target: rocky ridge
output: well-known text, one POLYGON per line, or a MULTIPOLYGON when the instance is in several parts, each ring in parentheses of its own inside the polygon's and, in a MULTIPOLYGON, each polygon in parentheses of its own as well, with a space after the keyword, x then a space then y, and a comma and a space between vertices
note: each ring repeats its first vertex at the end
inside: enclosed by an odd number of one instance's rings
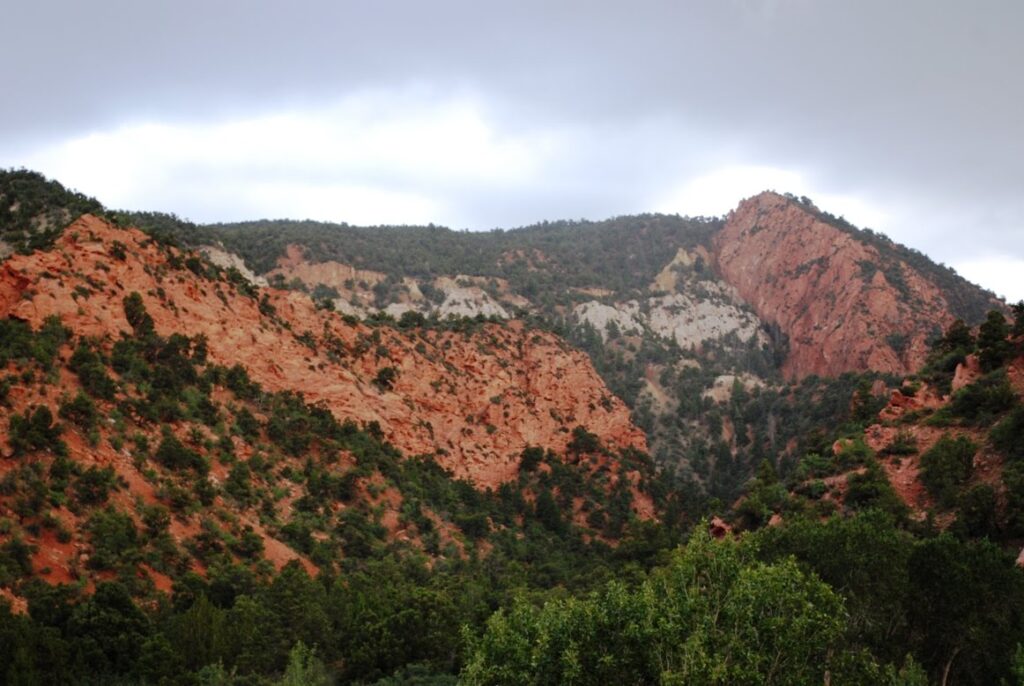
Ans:
POLYGON ((874 370, 898 375, 911 373, 923 363, 928 351, 928 342, 958 317, 942 289, 925 275, 905 262, 890 263, 873 245, 827 222, 813 207, 774 193, 764 193, 744 201, 728 216, 722 231, 714 237, 715 257, 718 270, 763 319, 778 326, 789 338, 789 350, 782 369, 787 378, 799 379, 811 374, 833 376, 849 371, 874 370))
POLYGON ((442 465, 482 486, 494 487, 517 474, 518 455, 528 444, 564 451, 573 426, 583 425, 609 447, 646 449, 643 435, 631 424, 627 407, 609 393, 582 353, 572 350, 551 334, 528 331, 520 324, 488 325, 470 337, 450 331, 403 332, 349 324, 335 313, 317 309, 305 294, 267 289, 259 299, 242 297, 224 284, 208 284, 186 270, 167 272, 159 247, 142 232, 118 229, 87 215, 70 225, 49 252, 11 258, 0 267, 0 312, 37 326, 54 314, 77 335, 101 337, 131 332, 120 302, 131 291, 139 292, 159 334, 206 335, 211 360, 227 366, 241 364, 255 381, 269 389, 302 392, 310 402, 323 402, 337 417, 379 423, 386 438, 407 454, 434 454, 442 465), (385 367, 394 370, 395 378, 386 390, 373 382, 385 367), (109 255, 114 242, 122 243, 133 258, 120 262, 109 255))

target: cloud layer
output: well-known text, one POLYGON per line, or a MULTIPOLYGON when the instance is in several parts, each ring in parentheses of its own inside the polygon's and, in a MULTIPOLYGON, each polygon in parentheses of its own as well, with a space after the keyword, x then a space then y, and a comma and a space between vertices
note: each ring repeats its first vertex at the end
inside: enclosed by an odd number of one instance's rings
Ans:
POLYGON ((1024 18, 1024 5, 1016 2, 841 2, 803 0, 691 2, 380 2, 182 2, 172 4, 125 2, 36 2, 7 8, 0 35, 17 65, 0 73, 6 107, 0 109, 0 166, 32 166, 114 206, 172 211, 199 221, 288 216, 365 223, 439 223, 472 230, 566 217, 598 218, 647 210, 717 215, 764 187, 808 195, 820 206, 914 246, 1011 299, 1024 298, 1024 116, 1024 52, 1015 33, 1024 18))

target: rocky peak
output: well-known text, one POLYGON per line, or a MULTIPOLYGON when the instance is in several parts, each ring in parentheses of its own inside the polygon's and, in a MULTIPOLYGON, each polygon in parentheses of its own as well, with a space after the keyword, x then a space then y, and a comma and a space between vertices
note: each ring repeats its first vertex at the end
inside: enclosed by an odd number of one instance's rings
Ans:
MULTIPOLYGON (((797 379, 812 375, 832 375, 869 369, 897 374, 910 373, 925 360, 928 339, 956 318, 946 293, 928 275, 859 236, 856 230, 818 211, 814 206, 770 191, 742 201, 729 216, 721 232, 714 239, 715 260, 722 275, 754 309, 760 318, 779 327, 789 338, 789 352, 782 370, 787 377, 797 379)), ((884 244, 887 239, 879 238, 875 243, 884 244)))

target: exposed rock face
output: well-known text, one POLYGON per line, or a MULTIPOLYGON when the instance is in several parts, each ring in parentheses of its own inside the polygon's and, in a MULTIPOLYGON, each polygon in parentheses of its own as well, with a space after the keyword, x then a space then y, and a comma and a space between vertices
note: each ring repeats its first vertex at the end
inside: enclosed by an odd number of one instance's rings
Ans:
POLYGON ((441 277, 435 280, 434 286, 445 294, 445 299, 437 309, 438 314, 443 317, 452 316, 461 316, 472 317, 480 315, 505 319, 509 318, 509 313, 479 286, 473 283, 465 275, 453 278, 441 277))
MULTIPOLYGON (((431 278, 422 282, 410 277, 401 278, 399 286, 391 295, 398 302, 389 302, 382 310, 396 318, 408 311, 435 314, 441 318, 482 316, 508 319, 512 316, 503 304, 524 307, 530 304, 523 297, 511 295, 506 280, 460 275, 431 278), (498 288, 500 302, 489 294, 483 286, 492 281, 498 288), (428 286, 442 296, 435 301, 427 299, 423 294, 428 286)), ((334 300, 335 310, 363 318, 376 310, 374 288, 388 282, 388 275, 381 272, 360 269, 334 261, 316 262, 307 261, 302 246, 289 245, 285 256, 278 259, 278 267, 267 274, 269 278, 282 277, 287 284, 296 278, 309 288, 321 285, 335 289, 340 296, 334 300)))
POLYGON ((756 376, 749 374, 742 374, 738 375, 730 374, 716 376, 712 387, 705 390, 701 396, 709 398, 718 403, 728 402, 732 396, 735 387, 737 383, 744 389, 748 391, 757 388, 764 388, 765 382, 756 376))
POLYGON ((709 283, 701 298, 679 293, 650 299, 650 311, 647 320, 651 330, 664 337, 674 339, 681 348, 698 347, 706 341, 720 339, 733 332, 740 340, 747 341, 752 337, 763 338, 758 317, 739 308, 728 287, 720 284, 709 283))
POLYGON ((743 343, 753 338, 762 343, 767 341, 757 316, 745 308, 735 289, 727 284, 711 279, 684 280, 678 268, 694 266, 694 259, 681 249, 675 259, 666 266, 652 285, 651 290, 660 293, 643 301, 631 300, 610 305, 594 300, 579 304, 572 310, 576 321, 589 323, 607 342, 609 326, 614 325, 622 334, 633 335, 640 334, 646 330, 660 337, 673 340, 683 349, 699 348, 706 342, 719 340, 733 333, 743 343))
POLYGON ((902 263, 887 276, 877 249, 829 224, 798 203, 774 193, 764 193, 739 203, 714 241, 716 262, 723 276, 755 310, 762 320, 776 324, 789 338, 790 350, 783 371, 790 378, 799 379, 812 374, 831 375, 870 369, 904 375, 923 364, 928 348, 926 343, 937 327, 944 329, 954 318, 940 289, 914 269, 902 263), (896 277, 903 282, 898 286, 889 280, 896 277))
POLYGON ((621 333, 639 332, 643 328, 639 319, 640 315, 638 302, 634 301, 619 303, 614 306, 595 301, 588 301, 574 307, 573 314, 578 322, 590 324, 601 337, 606 342, 609 334, 609 326, 614 325, 621 333))
POLYGON ((202 279, 186 269, 170 269, 160 247, 140 231, 117 229, 94 217, 84 216, 66 229, 51 251, 13 257, 0 266, 0 316, 14 316, 38 327, 48 315, 57 315, 75 334, 100 337, 131 332, 122 303, 126 294, 139 292, 159 334, 206 335, 211 361, 228 366, 241 363, 266 390, 298 390, 311 402, 322 402, 340 419, 379 423, 387 438, 408 455, 432 453, 443 466, 481 486, 493 487, 518 475, 519 454, 529 444, 564 452, 574 426, 583 425, 611 448, 646 448, 644 435, 631 423, 628 409, 608 391, 583 353, 570 349, 554 335, 526 330, 521 324, 487 325, 474 335, 443 331, 400 331, 347 324, 337 313, 317 309, 304 293, 266 289, 263 313, 258 300, 241 295, 229 282, 202 279), (392 387, 384 391, 372 382, 386 366, 397 371, 392 387), (122 262, 111 255, 114 240, 124 244, 128 256, 122 262))
POLYGON ((700 246, 692 253, 682 248, 678 249, 674 258, 657 275, 650 287, 652 291, 676 292, 680 283, 680 274, 687 268, 695 268, 698 264, 705 265, 710 262, 710 257, 704 247, 700 246))
POLYGON ((266 278, 255 274, 245 263, 241 257, 225 250, 221 247, 215 246, 204 246, 199 249, 202 254, 214 264, 226 269, 236 268, 244 278, 254 285, 264 287, 268 285, 266 278))

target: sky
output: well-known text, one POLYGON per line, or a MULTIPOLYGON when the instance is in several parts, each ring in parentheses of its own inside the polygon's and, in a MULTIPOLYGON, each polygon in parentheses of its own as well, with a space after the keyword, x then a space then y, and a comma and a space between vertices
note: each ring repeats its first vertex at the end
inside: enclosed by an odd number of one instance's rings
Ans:
POLYGON ((166 211, 200 222, 289 217, 365 224, 430 223, 477 231, 563 218, 599 218, 650 211, 708 216, 726 214, 739 200, 766 189, 808 196, 824 209, 917 249, 1014 302, 1024 297, 1024 2, 1017 0, 798 0, 614 1, 292 0, 32 1, 5 6, 0 35, 7 61, 0 73, 0 166, 36 169, 115 208, 166 211))

